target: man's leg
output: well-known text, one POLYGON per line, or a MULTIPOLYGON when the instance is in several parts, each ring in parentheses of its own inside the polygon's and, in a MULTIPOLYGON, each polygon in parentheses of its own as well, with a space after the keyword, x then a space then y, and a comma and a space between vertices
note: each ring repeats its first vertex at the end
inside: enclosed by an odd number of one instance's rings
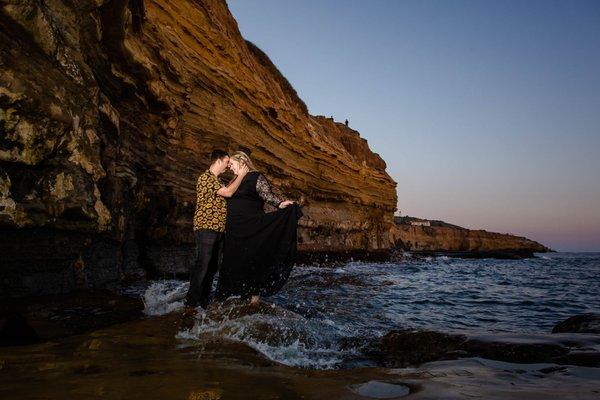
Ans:
POLYGON ((209 230, 200 230, 195 231, 196 247, 196 259, 191 271, 190 286, 186 298, 186 306, 195 307, 202 304, 200 303, 202 292, 202 284, 208 269, 213 251, 214 245, 218 237, 219 233, 209 230))
POLYGON ((203 308, 207 307, 210 301, 210 296, 214 277, 219 268, 220 263, 223 249, 223 234, 220 234, 214 245, 211 259, 209 263, 207 272, 202 283, 202 287, 200 299, 200 304, 203 308))

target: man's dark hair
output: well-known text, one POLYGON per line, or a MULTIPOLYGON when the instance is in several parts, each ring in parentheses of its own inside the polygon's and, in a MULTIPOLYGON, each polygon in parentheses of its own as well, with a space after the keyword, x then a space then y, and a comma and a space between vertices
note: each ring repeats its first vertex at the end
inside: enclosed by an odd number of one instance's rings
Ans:
POLYGON ((225 151, 220 149, 216 149, 212 151, 210 157, 210 163, 212 164, 218 160, 222 159, 226 157, 229 157, 229 154, 225 151))

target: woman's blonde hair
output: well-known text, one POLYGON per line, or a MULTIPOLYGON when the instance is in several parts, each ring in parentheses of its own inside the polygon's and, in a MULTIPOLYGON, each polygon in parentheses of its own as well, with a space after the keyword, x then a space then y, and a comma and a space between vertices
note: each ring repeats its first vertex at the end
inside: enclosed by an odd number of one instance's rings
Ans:
POLYGON ((230 160, 235 160, 248 167, 249 170, 252 171, 256 170, 255 166, 250 158, 245 152, 241 151, 236 151, 230 156, 230 160))

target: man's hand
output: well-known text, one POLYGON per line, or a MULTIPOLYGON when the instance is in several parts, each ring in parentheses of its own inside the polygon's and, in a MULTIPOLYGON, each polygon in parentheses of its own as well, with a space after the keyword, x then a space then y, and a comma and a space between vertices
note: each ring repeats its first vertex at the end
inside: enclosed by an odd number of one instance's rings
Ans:
POLYGON ((287 200, 285 201, 284 201, 279 204, 279 208, 284 208, 289 206, 295 203, 295 202, 291 200, 287 200))

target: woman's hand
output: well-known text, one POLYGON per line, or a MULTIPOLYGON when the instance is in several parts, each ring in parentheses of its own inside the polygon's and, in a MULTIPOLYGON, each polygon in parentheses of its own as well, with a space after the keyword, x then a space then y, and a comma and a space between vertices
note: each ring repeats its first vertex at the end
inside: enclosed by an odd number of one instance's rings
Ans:
POLYGON ((284 201, 279 204, 279 208, 284 208, 289 206, 295 203, 295 202, 291 200, 287 200, 285 201, 284 201))
POLYGON ((239 170, 238 168, 237 176, 238 176, 242 178, 249 172, 249 169, 247 165, 240 165, 239 170))

